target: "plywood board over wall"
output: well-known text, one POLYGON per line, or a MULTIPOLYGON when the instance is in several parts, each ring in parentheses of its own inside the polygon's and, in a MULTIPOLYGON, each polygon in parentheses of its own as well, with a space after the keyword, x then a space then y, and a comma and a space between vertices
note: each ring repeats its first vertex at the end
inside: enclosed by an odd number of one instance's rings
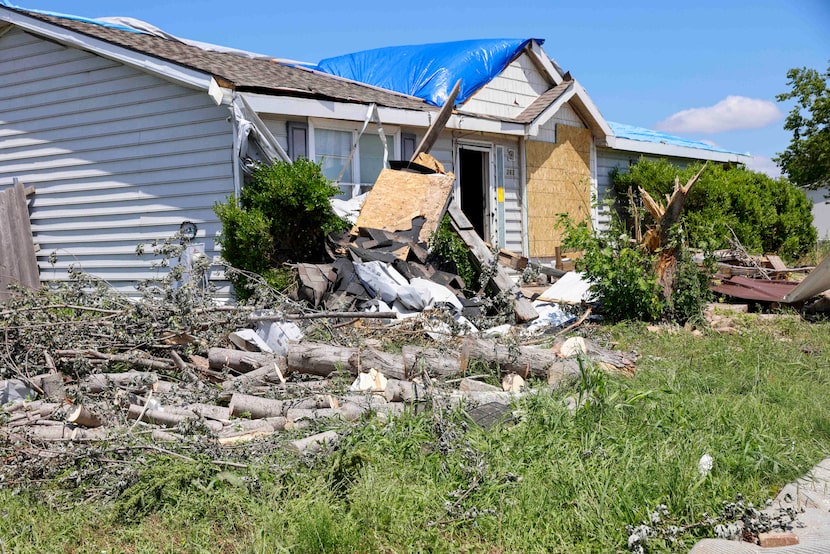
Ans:
POLYGON ((33 289, 39 288, 39 275, 29 216, 28 203, 23 185, 18 182, 12 187, 0 191, 0 301, 5 300, 9 294, 8 290, 9 284, 14 283, 33 289))
POLYGON ((421 229, 418 239, 422 242, 427 242, 440 223, 441 219, 447 208, 455 177, 452 173, 444 174, 422 174, 388 169, 384 169, 368 194, 356 223, 356 227, 383 229, 389 231, 403 231, 411 229, 413 218, 424 217, 426 221, 421 229))
POLYGON ((527 188, 529 255, 534 258, 554 257, 556 246, 561 246, 563 230, 556 226, 558 214, 567 213, 575 223, 591 218, 591 188, 590 173, 591 131, 587 129, 556 124, 556 143, 528 141, 526 147, 528 183, 527 188))

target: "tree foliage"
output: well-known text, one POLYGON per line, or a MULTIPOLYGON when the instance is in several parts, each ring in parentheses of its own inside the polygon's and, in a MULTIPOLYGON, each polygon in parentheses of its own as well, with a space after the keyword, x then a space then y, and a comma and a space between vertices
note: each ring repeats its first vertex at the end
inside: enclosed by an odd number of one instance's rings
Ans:
POLYGON ((785 101, 794 99, 796 103, 788 115, 783 128, 794 133, 787 149, 774 159, 781 167, 783 171, 794 184, 809 189, 822 188, 830 184, 830 85, 830 66, 825 73, 803 67, 789 70, 787 74, 790 91, 776 96, 777 101, 785 101))
MULTIPOLYGON (((323 175, 319 165, 306 159, 299 159, 293 163, 283 162, 259 166, 242 189, 240 199, 232 195, 226 203, 217 203, 214 208, 223 226, 223 233, 220 239, 224 258, 235 267, 262 275, 273 286, 280 288, 281 278, 278 268, 284 262, 321 261, 325 252, 325 237, 328 233, 346 228, 346 223, 334 214, 328 200, 339 192, 323 175)), ((237 276, 237 293, 243 292, 244 278, 237 276)))
MULTIPOLYGON (((742 245, 752 253, 776 253, 789 260, 794 260, 808 252, 815 244, 817 235, 812 223, 811 204, 804 192, 782 178, 775 180, 762 173, 739 168, 712 166, 704 172, 689 194, 684 209, 683 220, 691 247, 715 249, 728 247, 733 232, 742 245)), ((694 164, 682 169, 664 160, 655 161, 642 159, 625 173, 617 172, 612 177, 617 197, 625 200, 630 189, 636 194, 640 186, 656 199, 662 199, 672 191, 675 177, 685 182, 700 169, 700 164, 694 164)), ((623 205, 623 211, 630 216, 628 207, 623 205)))

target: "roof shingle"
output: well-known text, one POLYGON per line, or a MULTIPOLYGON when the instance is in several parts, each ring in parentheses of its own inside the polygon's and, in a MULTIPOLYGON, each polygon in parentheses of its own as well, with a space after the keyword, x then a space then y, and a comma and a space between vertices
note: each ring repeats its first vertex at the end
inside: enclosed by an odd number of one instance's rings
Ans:
POLYGON ((435 110, 432 106, 427 105, 423 100, 317 72, 268 60, 246 58, 226 53, 208 51, 184 43, 147 34, 135 33, 106 26, 14 9, 24 15, 156 58, 206 73, 231 84, 237 90, 276 95, 286 95, 319 98, 366 104, 373 103, 388 107, 422 111, 435 110))

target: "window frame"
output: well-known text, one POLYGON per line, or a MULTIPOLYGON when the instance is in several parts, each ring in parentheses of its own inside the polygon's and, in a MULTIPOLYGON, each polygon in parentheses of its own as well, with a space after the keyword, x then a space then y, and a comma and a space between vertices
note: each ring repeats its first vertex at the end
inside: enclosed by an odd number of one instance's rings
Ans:
MULTIPOLYGON (((329 120, 325 119, 308 118, 308 146, 307 151, 310 160, 317 161, 315 129, 352 132, 350 145, 354 145, 363 122, 329 120)), ((392 137, 392 143, 390 159, 396 159, 400 158, 401 138, 401 130, 398 126, 383 125, 384 134, 388 137, 392 137)), ((359 194, 362 188, 367 190, 375 183, 345 182, 338 183, 342 187, 350 186, 351 191, 346 197, 353 197, 359 194)), ((353 179, 359 179, 360 173, 360 148, 359 143, 351 162, 351 167, 353 179)), ((372 135, 378 137, 378 125, 370 122, 362 136, 372 135)))

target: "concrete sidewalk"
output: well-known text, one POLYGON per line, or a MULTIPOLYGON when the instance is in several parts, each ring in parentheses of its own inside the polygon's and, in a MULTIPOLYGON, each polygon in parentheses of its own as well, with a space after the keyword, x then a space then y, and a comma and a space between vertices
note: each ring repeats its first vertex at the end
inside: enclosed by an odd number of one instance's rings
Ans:
POLYGON ((798 517, 792 531, 799 539, 798 545, 764 548, 749 543, 719 539, 703 539, 691 549, 690 554, 750 554, 763 553, 786 554, 830 554, 830 458, 826 458, 809 472, 807 476, 785 486, 780 492, 771 506, 763 511, 771 513, 781 507, 793 507, 804 510, 798 517), (796 526, 800 522, 802 527, 796 526))

